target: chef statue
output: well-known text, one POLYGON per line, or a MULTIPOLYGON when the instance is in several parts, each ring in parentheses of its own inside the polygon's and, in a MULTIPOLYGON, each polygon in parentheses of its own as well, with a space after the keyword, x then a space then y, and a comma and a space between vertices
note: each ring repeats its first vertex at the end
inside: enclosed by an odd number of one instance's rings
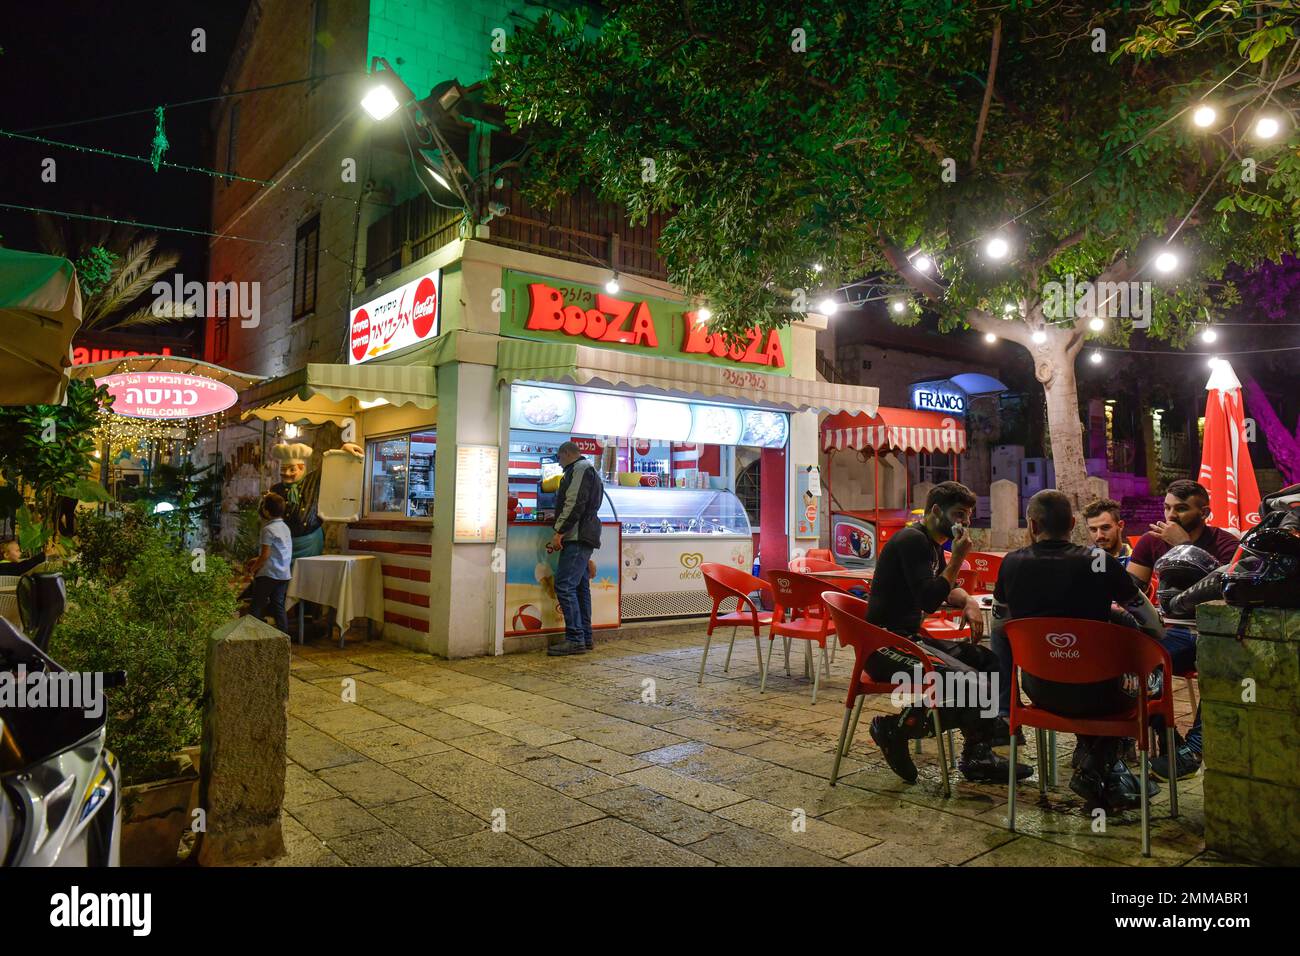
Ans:
MULTIPOLYGON (((280 443, 271 448, 271 457, 279 463, 281 480, 269 489, 286 500, 285 520, 292 538, 292 558, 318 556, 324 552, 324 535, 322 522, 319 513, 321 470, 308 471, 307 467, 313 454, 313 448, 303 443, 280 443)), ((344 442, 341 449, 361 459, 365 456, 363 450, 354 443, 344 442)))

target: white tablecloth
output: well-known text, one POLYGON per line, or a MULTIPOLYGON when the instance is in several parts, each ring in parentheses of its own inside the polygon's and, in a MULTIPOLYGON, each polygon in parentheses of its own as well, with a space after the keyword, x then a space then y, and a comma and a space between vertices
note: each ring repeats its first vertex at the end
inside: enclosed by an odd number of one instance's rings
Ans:
POLYGON ((293 563, 292 576, 287 593, 288 598, 321 604, 337 609, 337 623, 344 632, 352 619, 364 617, 383 624, 384 616, 382 572, 380 561, 372 555, 322 555, 297 559, 293 563))

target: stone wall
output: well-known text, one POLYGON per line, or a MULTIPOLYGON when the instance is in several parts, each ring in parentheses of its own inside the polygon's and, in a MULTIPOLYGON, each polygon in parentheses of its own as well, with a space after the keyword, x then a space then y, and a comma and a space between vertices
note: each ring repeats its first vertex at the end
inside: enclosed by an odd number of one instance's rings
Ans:
POLYGON ((1258 609, 1251 611, 1244 642, 1235 639, 1242 610, 1217 602, 1198 607, 1198 665, 1203 706, 1205 837, 1209 849, 1264 863, 1295 866, 1300 863, 1300 610, 1258 609))

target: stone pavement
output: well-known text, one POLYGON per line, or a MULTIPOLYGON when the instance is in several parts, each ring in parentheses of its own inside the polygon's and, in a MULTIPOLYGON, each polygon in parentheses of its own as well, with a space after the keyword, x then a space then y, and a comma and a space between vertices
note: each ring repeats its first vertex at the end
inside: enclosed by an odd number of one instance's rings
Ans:
MULTIPOLYGON (((791 677, 786 678, 778 642, 767 692, 760 695, 753 636, 739 635, 729 673, 722 673, 727 641, 713 644, 703 685, 697 686, 704 631, 671 627, 628 629, 587 655, 548 659, 541 652, 447 662, 379 641, 293 646, 284 831, 288 854, 271 865, 303 866, 638 865, 962 865, 1208 865, 1226 862, 1204 851, 1201 778, 1180 787, 1180 819, 1169 819, 1167 785, 1153 804, 1152 859, 1141 858, 1136 811, 1109 819, 1105 832, 1095 833, 1079 799, 1066 788, 1073 737, 1062 738, 1060 785, 1041 806, 1036 782, 1020 787, 1015 836, 1006 830, 1005 786, 969 784, 954 770, 952 799, 943 798, 934 740, 916 758, 922 777, 910 787, 890 773, 866 730, 873 713, 890 710, 888 698, 869 699, 839 786, 828 786, 852 655, 841 651, 813 706, 799 641, 792 650, 791 677)), ((1186 687, 1178 681, 1181 726, 1191 722, 1186 687)))

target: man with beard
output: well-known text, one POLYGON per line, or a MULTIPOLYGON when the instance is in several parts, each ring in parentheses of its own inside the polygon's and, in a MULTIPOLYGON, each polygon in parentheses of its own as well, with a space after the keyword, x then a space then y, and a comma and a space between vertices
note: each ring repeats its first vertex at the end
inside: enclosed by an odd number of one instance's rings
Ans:
POLYGON ((1125 524, 1120 515, 1120 504, 1111 498, 1093 500, 1083 510, 1087 532, 1094 545, 1126 567, 1132 554, 1132 549, 1123 533, 1125 524))
MULTIPOLYGON (((997 700, 998 661, 994 653, 974 642, 957 642, 931 638, 921 633, 923 618, 944 604, 963 609, 976 638, 984 621, 978 601, 954 584, 972 544, 968 531, 976 500, 971 490, 956 482, 946 481, 933 486, 926 500, 924 517, 893 535, 880 552, 869 595, 867 622, 913 640, 922 648, 941 677, 971 672, 986 692, 979 699, 997 700), (952 541, 951 558, 944 552, 944 542, 952 541)), ((965 744, 958 766, 967 780, 997 783, 1007 778, 1008 762, 991 751, 994 744, 1006 741, 1007 724, 994 713, 986 714, 977 706, 956 706, 945 692, 937 708, 944 729, 960 728, 965 744)), ((917 771, 908 750, 908 740, 933 734, 933 723, 925 706, 904 708, 901 714, 875 717, 870 726, 871 738, 879 745, 892 771, 909 783, 916 781, 917 771)), ((901 683, 900 676, 909 680, 921 662, 902 651, 888 648, 874 652, 866 661, 866 671, 873 681, 901 683)), ((1022 780, 1032 774, 1032 767, 1021 765, 1016 772, 1022 780)), ((944 680, 945 688, 956 682, 944 680)))
MULTIPOLYGON (((1210 526, 1206 523, 1211 517, 1208 491, 1198 482, 1184 479, 1173 482, 1168 486, 1164 504, 1165 521, 1151 525, 1151 530, 1139 540, 1128 567, 1129 573, 1141 583, 1149 582, 1157 562, 1177 545, 1190 545, 1209 553, 1218 566, 1229 565, 1233 559, 1239 543, 1237 537, 1225 529, 1210 526)), ((1153 774, 1162 779, 1195 775, 1202 762, 1202 729, 1199 707, 1186 740, 1176 734, 1174 755, 1165 754, 1165 733, 1157 734, 1160 751, 1151 764, 1153 774)), ((1168 627, 1163 644, 1169 652, 1176 672, 1186 672, 1196 667, 1196 634, 1188 625, 1176 624, 1168 627)), ((1157 730, 1164 729, 1157 721, 1157 730)))

